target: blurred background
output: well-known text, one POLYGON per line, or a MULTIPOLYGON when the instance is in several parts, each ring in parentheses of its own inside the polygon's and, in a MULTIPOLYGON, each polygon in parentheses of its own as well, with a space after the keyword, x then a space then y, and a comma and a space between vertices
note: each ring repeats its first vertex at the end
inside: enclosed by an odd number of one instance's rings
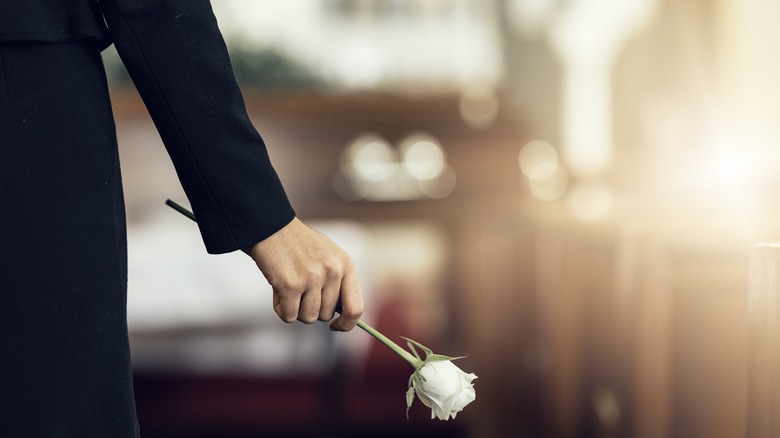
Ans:
POLYGON ((324 323, 286 325, 271 312, 271 289, 244 255, 207 256, 195 225, 162 204, 166 198, 187 202, 149 117, 112 48, 105 53, 117 121, 129 219, 130 283, 128 306, 139 418, 145 437, 391 437, 745 437, 748 371, 748 268, 752 245, 780 237, 779 205, 780 35, 780 3, 761 0, 219 0, 213 2, 251 117, 263 137, 299 217, 346 247, 359 267, 367 308, 365 320, 393 339, 407 335, 445 355, 469 355, 458 364, 476 375, 477 400, 454 420, 440 423, 417 400, 406 420, 404 394, 411 368, 365 333, 331 334, 324 323))

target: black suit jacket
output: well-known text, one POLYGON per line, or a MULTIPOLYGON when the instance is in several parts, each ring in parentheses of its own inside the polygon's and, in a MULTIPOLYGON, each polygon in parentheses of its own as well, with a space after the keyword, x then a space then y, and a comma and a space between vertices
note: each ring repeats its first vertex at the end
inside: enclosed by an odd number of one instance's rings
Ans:
POLYGON ((143 99, 169 153, 195 213, 208 253, 222 253, 249 246, 273 234, 292 220, 294 213, 268 157, 264 143, 250 121, 238 86, 234 78, 225 44, 208 0, 0 0, 0 43, 93 41, 102 48, 113 42, 143 99))

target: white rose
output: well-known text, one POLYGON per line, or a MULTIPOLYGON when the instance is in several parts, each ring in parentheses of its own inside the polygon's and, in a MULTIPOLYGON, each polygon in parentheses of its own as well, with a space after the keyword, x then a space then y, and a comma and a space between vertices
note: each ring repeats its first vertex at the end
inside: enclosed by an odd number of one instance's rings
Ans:
POLYGON ((477 376, 472 373, 466 373, 459 368, 450 361, 431 361, 422 366, 416 373, 420 378, 412 378, 412 387, 423 404, 432 409, 431 419, 435 417, 441 420, 447 420, 454 417, 467 405, 475 400, 476 396, 473 381, 477 376))

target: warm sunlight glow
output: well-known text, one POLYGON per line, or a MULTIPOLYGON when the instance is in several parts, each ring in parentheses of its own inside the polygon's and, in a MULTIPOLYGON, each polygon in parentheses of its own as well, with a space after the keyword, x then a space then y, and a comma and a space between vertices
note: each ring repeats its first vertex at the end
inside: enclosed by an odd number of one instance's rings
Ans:
POLYGON ((579 220, 586 222, 592 222, 604 219, 611 213, 614 205, 614 198, 612 192, 606 185, 597 183, 585 183, 574 186, 570 191, 567 198, 567 205, 572 215, 579 220))
POLYGON ((750 172, 750 165, 744 160, 732 155, 723 153, 716 157, 711 164, 711 177, 715 183, 725 189, 741 191, 743 189, 750 172))
POLYGON ((644 25, 654 14, 655 0, 625 0, 618 2, 607 0, 575 0, 568 3, 549 33, 550 41, 564 67, 563 112, 564 143, 562 151, 569 169, 578 176, 597 176, 608 169, 613 160, 612 77, 615 60, 626 41, 644 25))

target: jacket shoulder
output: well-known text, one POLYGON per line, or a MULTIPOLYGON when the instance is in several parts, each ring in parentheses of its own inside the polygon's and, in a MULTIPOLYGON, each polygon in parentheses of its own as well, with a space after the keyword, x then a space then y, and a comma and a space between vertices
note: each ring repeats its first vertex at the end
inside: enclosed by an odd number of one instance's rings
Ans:
POLYGON ((74 0, 70 1, 54 0, 0 0, 0 42, 61 42, 76 41, 88 39, 107 40, 107 31, 100 7, 96 0, 74 0))

